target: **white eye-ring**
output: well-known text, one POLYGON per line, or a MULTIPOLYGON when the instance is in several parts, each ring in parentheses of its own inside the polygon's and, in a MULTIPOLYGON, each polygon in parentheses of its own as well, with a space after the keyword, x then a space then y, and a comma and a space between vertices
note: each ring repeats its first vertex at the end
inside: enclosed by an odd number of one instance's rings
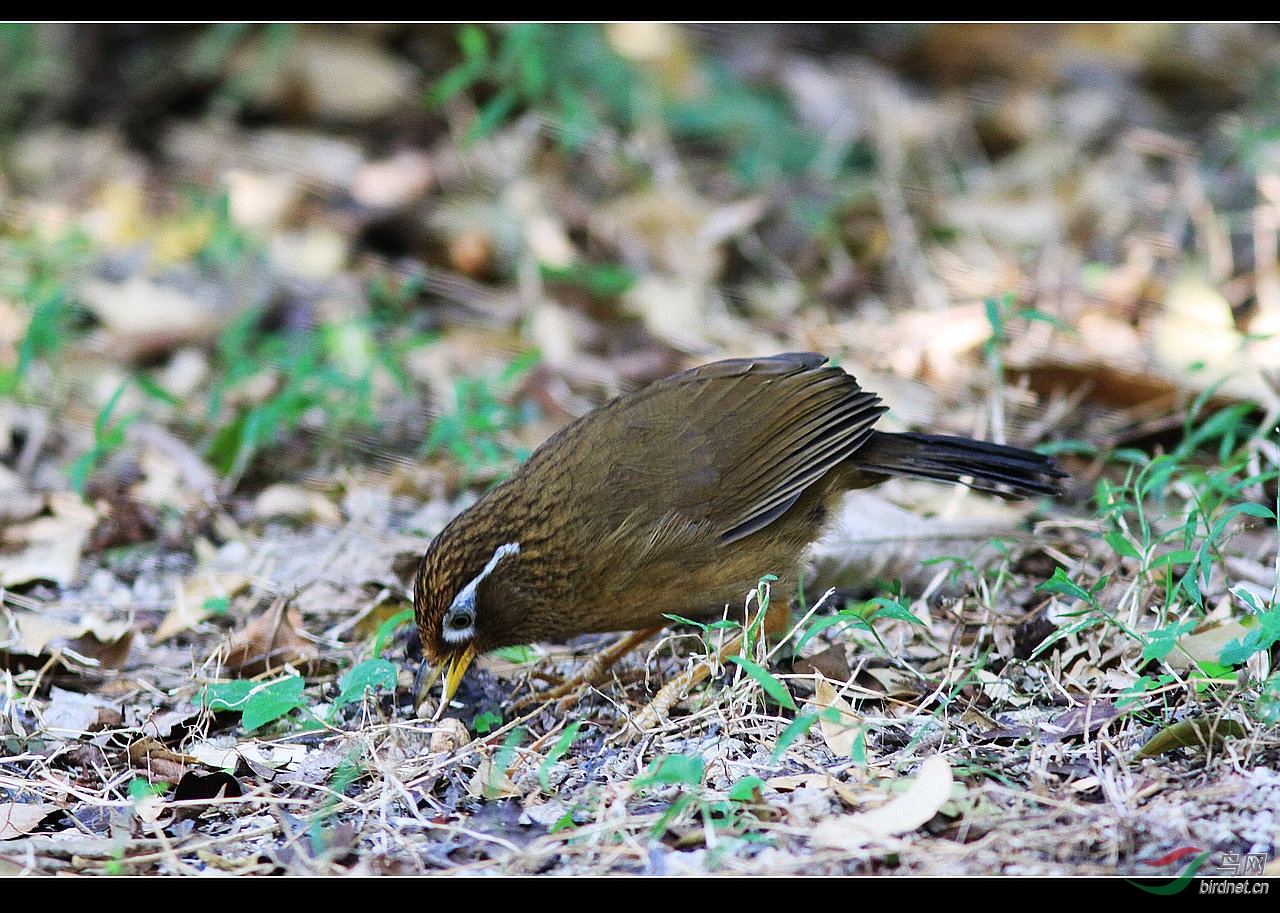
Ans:
POLYGON ((476 632, 476 593, 478 586, 494 569, 501 560, 507 556, 519 554, 519 543, 509 543, 498 547, 484 569, 459 592, 444 615, 442 626, 442 636, 445 642, 451 645, 461 644, 474 639, 476 632))

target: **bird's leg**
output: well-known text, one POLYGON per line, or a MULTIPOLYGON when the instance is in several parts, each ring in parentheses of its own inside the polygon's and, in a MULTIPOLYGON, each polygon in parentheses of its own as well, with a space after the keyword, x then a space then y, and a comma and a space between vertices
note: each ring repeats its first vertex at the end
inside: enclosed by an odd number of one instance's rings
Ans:
POLYGON ((585 661, 579 673, 568 681, 548 691, 526 697, 513 704, 514 711, 535 701, 546 702, 574 696, 585 686, 597 683, 615 664, 645 641, 660 632, 662 628, 655 627, 631 633, 606 649, 595 653, 585 661))
MULTIPOLYGON (((708 656, 663 686, 646 707, 629 720, 628 733, 634 738, 655 728, 665 721, 672 707, 686 696, 692 688, 707 678, 731 656, 741 652, 746 635, 756 623, 758 615, 750 618, 747 626, 714 653, 714 657, 708 656)), ((759 626, 759 632, 770 638, 779 638, 786 632, 790 614, 786 602, 775 604, 772 611, 767 611, 759 626)))

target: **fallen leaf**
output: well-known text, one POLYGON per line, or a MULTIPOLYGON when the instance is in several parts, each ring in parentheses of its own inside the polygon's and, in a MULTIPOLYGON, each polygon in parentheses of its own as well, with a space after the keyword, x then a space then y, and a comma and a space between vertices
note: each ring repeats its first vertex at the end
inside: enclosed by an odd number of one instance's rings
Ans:
POLYGON ((198 759, 192 756, 176 753, 151 736, 145 736, 131 742, 128 747, 128 756, 132 767, 146 771, 150 780, 177 782, 185 775, 190 765, 199 763, 198 759))
POLYGON ((283 483, 265 488, 254 501, 254 512, 262 518, 282 517, 299 520, 312 520, 327 525, 338 526, 342 520, 341 511, 330 501, 322 495, 303 486, 283 483))
POLYGON ((819 846, 848 850, 855 850, 878 838, 908 833, 920 827, 931 819, 951 797, 953 782, 950 765, 941 756, 932 756, 924 761, 906 791, 879 808, 870 811, 841 816, 821 822, 812 833, 813 842, 819 846))
POLYGON ((1063 739, 1097 731, 1111 721, 1117 714, 1117 709, 1111 701, 1090 699, 1082 706, 1073 708, 1061 714, 1048 723, 1040 723, 1041 734, 1039 739, 1043 743, 1052 743, 1063 739))
MULTIPOLYGON (((131 623, 127 620, 111 621, 91 614, 75 621, 56 617, 54 607, 48 607, 43 613, 13 611, 12 615, 19 638, 9 646, 12 651, 38 655, 42 654, 51 643, 76 643, 76 652, 82 652, 78 647, 85 644, 86 638, 91 638, 104 648, 112 647, 123 641, 126 649, 132 635, 131 623)), ((91 649, 87 654, 95 657, 91 649)))
POLYGON ((494 764, 491 758, 485 758, 480 763, 468 786, 468 793, 473 796, 486 799, 517 798, 523 795, 522 791, 515 785, 500 766, 494 764))
POLYGON ((301 635, 302 622, 300 613, 295 608, 287 608, 285 599, 277 599, 268 610, 231 635, 223 662, 225 668, 249 679, 269 670, 289 665, 301 667, 317 657, 318 649, 314 643, 301 635))
POLYGON ((2 540, 6 550, 0 557, 0 586, 9 587, 37 580, 48 580, 62 587, 70 586, 76 576, 85 542, 99 519, 95 511, 83 503, 78 496, 68 493, 55 493, 48 496, 48 507, 52 514, 4 528, 2 540))
POLYGON ((9 802, 0 804, 0 840, 8 840, 27 835, 33 831, 45 817, 59 810, 59 806, 49 803, 31 803, 9 802))
POLYGON ((1233 738, 1244 738, 1247 734, 1242 725, 1233 720, 1216 717, 1201 717, 1193 719, 1183 720, 1165 727, 1145 743, 1135 756, 1139 759, 1151 758, 1181 747, 1201 747, 1218 746, 1233 738))
POLYGON ((117 711, 117 703, 97 695, 81 693, 53 687, 50 692, 49 704, 41 715, 44 730, 49 733, 72 739, 78 739, 95 730, 102 718, 102 711, 117 711))
POLYGON ((247 575, 236 572, 213 573, 203 572, 184 581, 178 591, 175 604, 158 628, 155 635, 157 641, 165 640, 200 623, 219 610, 219 601, 228 599, 247 587, 250 581, 247 575))
POLYGON ((429 744, 429 752, 434 753, 451 752, 471 741, 471 737, 465 726, 457 718, 447 717, 439 722, 432 732, 429 744))
POLYGON ((868 794, 875 791, 874 787, 862 785, 855 786, 837 779, 829 774, 804 773, 771 777, 766 783, 767 788, 780 792, 790 792, 800 789, 810 789, 834 792, 848 807, 855 808, 860 805, 868 794))
POLYGON ((820 718, 820 728, 826 745, 836 757, 847 758, 851 756, 855 740, 862 731, 862 719, 840 695, 834 685, 825 679, 819 679, 815 691, 813 703, 821 709, 834 708, 840 715, 839 721, 833 722, 820 718))

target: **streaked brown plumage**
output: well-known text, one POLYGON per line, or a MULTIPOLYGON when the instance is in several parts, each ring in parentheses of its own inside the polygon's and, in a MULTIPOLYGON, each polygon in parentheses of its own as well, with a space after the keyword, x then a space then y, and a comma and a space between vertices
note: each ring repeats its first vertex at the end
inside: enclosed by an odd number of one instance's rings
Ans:
POLYGON ((951 436, 873 431, 886 407, 840 368, 826 366, 822 355, 803 353, 756 359, 729 359, 681 372, 603 405, 554 434, 504 482, 452 521, 428 546, 414 584, 415 615, 427 660, 445 673, 446 702, 475 655, 500 647, 594 632, 633 630, 667 625, 669 614, 695 619, 721 615, 726 605, 737 605, 765 573, 791 582, 806 547, 820 535, 830 506, 845 492, 901 475, 957 482, 1010 497, 1055 494, 1062 473, 1050 459, 1026 450, 951 436))

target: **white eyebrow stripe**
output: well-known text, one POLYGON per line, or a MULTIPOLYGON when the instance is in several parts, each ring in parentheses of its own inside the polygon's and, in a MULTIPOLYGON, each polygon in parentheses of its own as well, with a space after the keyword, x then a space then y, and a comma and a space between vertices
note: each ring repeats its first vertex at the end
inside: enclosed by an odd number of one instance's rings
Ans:
MULTIPOLYGON (((471 611, 474 617, 475 594, 479 583, 485 579, 502 559, 510 555, 519 554, 520 548, 519 543, 508 543, 498 547, 484 569, 461 590, 451 604, 449 611, 452 612, 455 608, 464 607, 471 611)), ((450 644, 463 642, 474 637, 474 623, 472 628, 462 631, 456 631, 446 626, 442 633, 443 639, 450 644)))

